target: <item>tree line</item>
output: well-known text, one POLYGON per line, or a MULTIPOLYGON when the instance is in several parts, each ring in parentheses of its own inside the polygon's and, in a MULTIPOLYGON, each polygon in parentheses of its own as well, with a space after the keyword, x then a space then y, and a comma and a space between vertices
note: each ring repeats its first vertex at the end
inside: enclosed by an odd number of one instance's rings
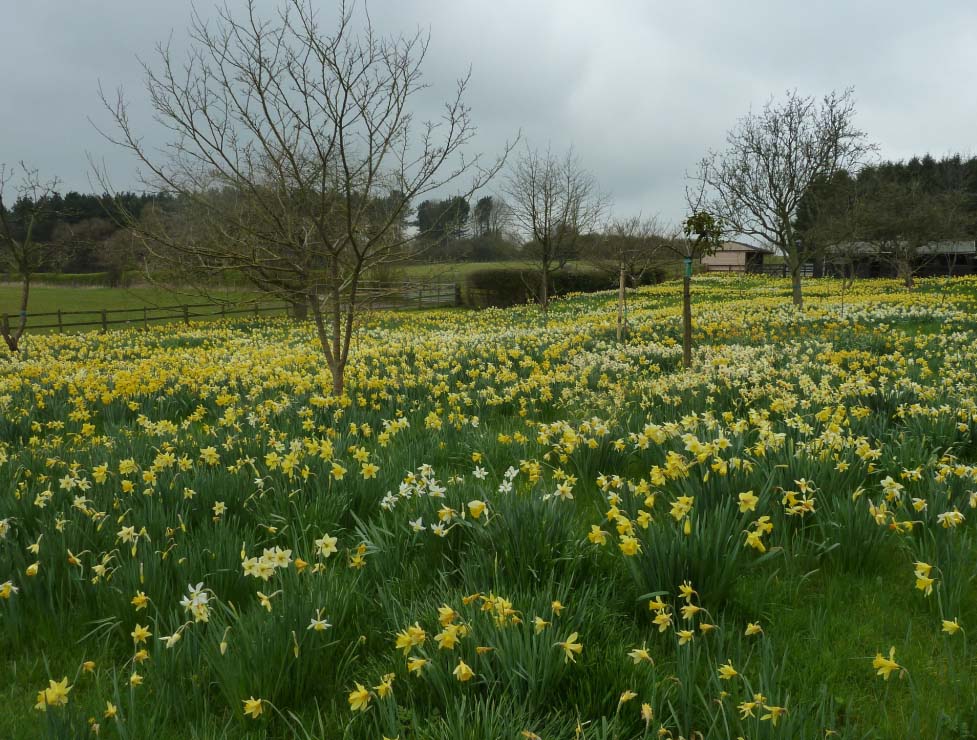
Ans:
MULTIPOLYGON (((38 173, 22 166, 18 169, 6 167, 0 170, 0 185, 5 185, 19 175, 19 185, 13 189, 11 203, 4 202, 5 188, 0 187, 0 211, 7 224, 0 223, 5 244, 12 240, 23 241, 30 234, 31 240, 45 248, 39 251, 36 272, 80 273, 108 272, 113 285, 121 280, 123 271, 132 265, 129 235, 121 218, 121 209, 138 216, 150 205, 159 208, 172 207, 174 199, 167 193, 139 193, 129 192, 94 194, 69 191, 62 194, 56 181, 42 182, 38 173)), ((4 260, 0 269, 19 275, 21 268, 8 249, 0 252, 4 260)))
POLYGON ((939 257, 951 272, 955 260, 966 254, 969 243, 977 238, 977 156, 966 160, 959 155, 937 158, 927 155, 899 162, 887 161, 869 164, 854 172, 843 170, 813 188, 802 203, 798 217, 798 228, 813 251, 842 277, 851 278, 875 265, 884 265, 899 276, 907 287, 913 287, 916 272, 939 257))

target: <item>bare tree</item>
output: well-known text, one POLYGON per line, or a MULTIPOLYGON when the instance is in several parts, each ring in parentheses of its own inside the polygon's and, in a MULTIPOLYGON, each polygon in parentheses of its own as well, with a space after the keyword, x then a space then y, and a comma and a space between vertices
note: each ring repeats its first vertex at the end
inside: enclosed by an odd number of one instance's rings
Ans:
POLYGON ((551 274, 561 269, 574 257, 581 237, 598 228, 607 200, 600 192, 594 176, 583 168, 571 148, 564 157, 558 157, 548 148, 544 153, 528 147, 515 162, 507 178, 504 189, 513 222, 521 235, 529 240, 533 259, 540 271, 538 299, 545 320, 548 313, 551 274))
POLYGON ((337 24, 327 33, 321 29, 310 0, 284 0, 276 19, 260 19, 252 0, 239 18, 226 5, 212 25, 195 13, 190 27, 191 47, 187 60, 179 64, 167 45, 158 45, 158 70, 144 63, 147 88, 156 119, 173 135, 162 151, 148 147, 134 129, 125 97, 101 95, 116 127, 108 138, 132 152, 144 168, 147 187, 172 193, 181 213, 152 219, 128 219, 125 225, 138 235, 153 258, 205 276, 228 273, 242 276, 258 289, 311 312, 337 395, 344 393, 344 379, 365 273, 408 255, 412 234, 404 227, 412 200, 470 177, 467 195, 485 183, 502 165, 504 155, 485 169, 478 156, 466 158, 463 151, 476 132, 463 97, 469 78, 460 79, 438 122, 419 122, 409 106, 423 86, 421 71, 429 40, 424 33, 390 38, 378 36, 366 15, 361 31, 354 29, 354 9, 343 2, 337 24))
POLYGON ((581 257, 600 271, 618 277, 617 341, 625 341, 627 334, 627 289, 637 287, 648 272, 663 264, 663 255, 669 242, 675 235, 668 234, 665 225, 658 217, 646 218, 635 216, 613 220, 607 224, 599 237, 585 242, 581 250, 581 257))
POLYGON ((853 90, 849 88, 840 93, 832 91, 820 101, 789 91, 783 101, 770 100, 759 113, 747 113, 726 135, 727 146, 723 153, 712 151, 701 161, 695 177, 711 194, 707 210, 721 219, 731 231, 764 240, 784 253, 791 277, 794 304, 802 307, 801 268, 812 254, 794 227, 801 201, 816 183, 829 180, 840 169, 854 170, 875 147, 867 142, 865 133, 853 125, 855 112, 853 90))
POLYGON ((42 181, 37 170, 31 169, 21 162, 20 166, 21 174, 18 185, 13 189, 15 194, 13 202, 8 205, 4 200, 6 188, 14 179, 16 169, 0 164, 0 260, 5 268, 17 275, 21 285, 19 316, 15 327, 11 328, 5 313, 0 324, 0 331, 11 353, 18 351, 20 340, 26 328, 29 297, 33 277, 51 261, 62 247, 60 243, 40 238, 39 233, 45 225, 49 225, 58 215, 53 201, 58 185, 58 180, 42 181))

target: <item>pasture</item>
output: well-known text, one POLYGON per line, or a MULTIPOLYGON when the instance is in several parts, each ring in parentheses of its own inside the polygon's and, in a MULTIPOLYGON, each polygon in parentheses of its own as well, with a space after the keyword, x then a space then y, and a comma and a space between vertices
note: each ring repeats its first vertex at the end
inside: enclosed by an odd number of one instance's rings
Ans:
POLYGON ((785 279, 706 275, 693 280, 696 354, 693 370, 681 369, 680 285, 672 281, 632 293, 627 344, 615 343, 615 295, 572 296, 553 303, 545 326, 536 308, 372 313, 356 340, 345 397, 336 399, 311 326, 280 318, 208 322, 74 335, 29 335, 25 353, 0 365, 0 737, 209 738, 593 738, 968 738, 977 733, 975 564, 977 560, 977 279, 925 280, 911 293, 891 281, 860 281, 844 294, 837 280, 808 281, 804 312, 793 309, 785 279))

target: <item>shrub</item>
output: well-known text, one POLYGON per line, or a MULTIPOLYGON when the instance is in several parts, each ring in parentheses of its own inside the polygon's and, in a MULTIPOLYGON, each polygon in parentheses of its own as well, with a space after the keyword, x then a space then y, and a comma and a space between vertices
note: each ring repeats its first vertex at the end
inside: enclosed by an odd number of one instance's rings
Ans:
MULTIPOLYGON (((540 282, 540 271, 532 268, 505 267, 484 269, 472 272, 468 277, 463 296, 464 304, 474 306, 508 306, 535 301, 540 282)), ((589 270, 565 270, 551 274, 550 280, 550 295, 560 295, 601 291, 617 288, 617 277, 604 272, 589 270)), ((642 282, 656 282, 661 276, 657 272, 649 271, 642 282)))

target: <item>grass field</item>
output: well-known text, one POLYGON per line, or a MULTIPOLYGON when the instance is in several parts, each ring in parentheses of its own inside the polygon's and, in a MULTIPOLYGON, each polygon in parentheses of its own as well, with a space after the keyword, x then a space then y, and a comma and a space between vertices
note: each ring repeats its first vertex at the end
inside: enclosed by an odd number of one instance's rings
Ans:
MULTIPOLYGON (((77 287, 70 285, 54 285, 45 283, 42 276, 39 284, 32 287, 30 310, 38 312, 48 312, 74 305, 79 309, 92 310, 127 308, 160 305, 171 305, 200 302, 199 297, 145 285, 137 285, 127 288, 113 288, 93 286, 77 287)), ((523 261, 499 261, 495 262, 477 262, 410 264, 396 266, 393 273, 395 277, 407 280, 455 282, 461 283, 473 272, 485 269, 532 269, 533 264, 523 261)), ((5 312, 13 316, 19 312, 20 286, 14 282, 0 283, 0 313, 5 312)), ((593 269, 585 263, 570 262, 567 269, 586 270, 593 269)))
MULTIPOLYGON (((69 327, 73 332, 101 328, 101 310, 109 311, 108 320, 142 325, 146 315, 149 324, 167 323, 174 318, 179 321, 183 317, 179 306, 209 303, 209 299, 191 293, 144 285, 121 288, 90 286, 57 285, 40 282, 31 288, 27 328, 57 324, 57 316, 48 315, 61 310, 63 323, 84 322, 85 326, 69 327), (170 316, 165 321, 154 317, 170 316), (129 312, 112 315, 112 311, 129 312), (178 307, 168 312, 161 309, 178 307)), ((398 266, 390 277, 410 281, 448 283, 463 283, 471 273, 479 270, 508 268, 531 269, 528 262, 468 262, 464 263, 414 264, 398 266)), ((14 283, 0 283, 0 314, 7 313, 14 324, 19 314, 21 287, 14 283)), ((265 304, 284 305, 278 300, 241 289, 226 291, 226 299, 240 306, 250 306, 254 300, 264 300, 265 304)), ((220 307, 216 304, 211 307, 199 307, 192 310, 199 318, 204 314, 220 315, 220 307)), ((582 270, 593 269, 584 264, 570 263, 572 269, 582 270)))
MULTIPOLYGON (((182 316, 182 311, 173 307, 211 303, 208 299, 174 290, 148 286, 136 286, 125 288, 57 286, 40 284, 31 287, 27 328, 57 324, 57 316, 50 315, 59 310, 63 312, 63 324, 84 323, 88 325, 67 328, 75 332, 101 327, 101 310, 107 310, 107 320, 115 323, 128 322, 142 326, 145 316, 149 323, 166 323, 182 316), (170 317, 162 322, 161 317, 170 317)), ((4 283, 0 288, 0 313, 9 314, 11 324, 15 324, 19 315, 20 286, 4 283)), ((255 299, 255 294, 245 291, 229 291, 222 295, 235 306, 245 306, 255 299)), ((220 307, 217 303, 192 309, 194 314, 220 314, 220 307)), ((265 302, 269 305, 276 303, 274 299, 265 297, 265 302)))
POLYGON ((977 279, 925 280, 910 294, 891 281, 862 281, 843 296, 835 280, 807 281, 804 313, 791 308, 787 280, 706 275, 695 279, 696 367, 681 370, 679 283, 642 288, 631 298, 629 342, 616 344, 613 294, 556 301, 544 327, 535 308, 387 312, 371 318, 357 339, 345 397, 337 399, 310 326, 280 319, 27 338, 25 355, 0 363, 0 738, 416 738, 420 739, 569 738, 972 738, 977 733, 975 564, 977 560, 977 279))

